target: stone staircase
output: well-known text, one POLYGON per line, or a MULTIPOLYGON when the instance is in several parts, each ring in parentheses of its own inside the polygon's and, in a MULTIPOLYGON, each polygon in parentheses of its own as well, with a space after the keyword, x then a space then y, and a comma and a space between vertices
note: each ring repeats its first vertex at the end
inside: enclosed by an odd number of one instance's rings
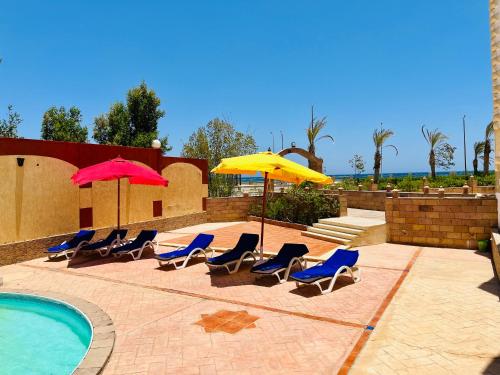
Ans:
POLYGON ((313 226, 309 226, 306 231, 300 233, 305 236, 339 244, 347 248, 355 246, 361 246, 386 242, 385 224, 385 220, 372 218, 344 216, 345 217, 320 219, 318 223, 314 223, 313 226))

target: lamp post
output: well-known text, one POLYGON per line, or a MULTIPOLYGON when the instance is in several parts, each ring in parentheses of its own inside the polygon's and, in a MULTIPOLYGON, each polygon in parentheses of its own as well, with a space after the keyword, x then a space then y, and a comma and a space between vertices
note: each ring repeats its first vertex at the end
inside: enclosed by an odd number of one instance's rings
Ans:
POLYGON ((464 113, 463 118, 463 135, 464 153, 464 175, 467 176, 467 162, 466 139, 466 128, 465 119, 466 115, 464 113))
POLYGON ((283 132, 284 131, 280 130, 281 138, 281 150, 283 150, 284 146, 284 139, 283 132))
POLYGON ((274 154, 275 148, 275 141, 273 132, 271 130, 270 134, 272 135, 272 151, 274 154))

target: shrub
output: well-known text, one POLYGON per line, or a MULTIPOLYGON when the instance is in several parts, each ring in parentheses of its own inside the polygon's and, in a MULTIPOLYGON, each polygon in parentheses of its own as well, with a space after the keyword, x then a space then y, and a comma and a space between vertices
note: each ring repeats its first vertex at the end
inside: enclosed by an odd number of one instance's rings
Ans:
MULTIPOLYGON (((266 206, 266 217, 271 219, 288 222, 310 225, 322 218, 338 216, 339 212, 339 205, 338 200, 334 197, 328 196, 317 190, 309 188, 303 185, 293 187, 285 194, 276 194, 271 196, 268 200, 266 206)), ((249 213, 256 216, 261 215, 262 204, 258 204, 251 207, 249 213)))

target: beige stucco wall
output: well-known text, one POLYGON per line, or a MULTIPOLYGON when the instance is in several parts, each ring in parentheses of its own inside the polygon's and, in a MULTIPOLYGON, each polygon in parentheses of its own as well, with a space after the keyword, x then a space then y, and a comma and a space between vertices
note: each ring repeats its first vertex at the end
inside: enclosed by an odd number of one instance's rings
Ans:
POLYGON ((66 233, 78 230, 79 226, 79 189, 71 183, 70 177, 78 169, 74 166, 58 159, 36 156, 18 156, 25 159, 22 168, 17 165, 17 156, 0 156, 0 243, 4 243, 38 238, 61 233, 66 233))
POLYGON ((164 190, 162 196, 163 212, 166 217, 178 216, 202 211, 202 197, 207 197, 208 189, 206 184, 202 184, 202 171, 197 167, 191 164, 185 163, 176 163, 170 165, 163 169, 162 176, 169 180, 169 184, 168 188, 164 190))
MULTIPOLYGON (((23 168, 17 165, 17 156, 0 156, 0 244, 33 239, 78 231, 80 224, 80 208, 92 207, 93 219, 93 228, 114 227, 117 222, 117 181, 94 182, 91 187, 83 188, 73 185, 70 178, 77 170, 76 166, 55 158, 36 156, 19 156, 25 158, 23 168)), ((121 209, 120 221, 122 225, 153 220, 153 201, 162 201, 164 218, 202 212, 202 198, 207 196, 208 190, 207 185, 202 183, 202 171, 196 166, 186 163, 175 163, 165 168, 162 173, 169 181, 169 187, 134 185, 129 185, 127 178, 120 181, 121 209)))

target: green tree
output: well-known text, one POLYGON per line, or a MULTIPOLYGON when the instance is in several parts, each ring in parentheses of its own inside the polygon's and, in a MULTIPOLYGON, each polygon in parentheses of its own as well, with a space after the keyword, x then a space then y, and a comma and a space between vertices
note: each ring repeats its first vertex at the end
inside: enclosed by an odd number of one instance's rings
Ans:
POLYGON ((13 110, 13 105, 8 105, 7 119, 0 119, 0 137, 14 138, 18 138, 17 128, 21 124, 22 120, 20 114, 13 110))
POLYGON ((490 159, 490 154, 492 150, 491 144, 491 140, 494 133, 493 121, 491 121, 487 126, 485 132, 485 137, 483 155, 483 163, 484 161, 483 169, 483 173, 485 176, 489 175, 490 159))
MULTIPOLYGON (((198 129, 190 136, 188 141, 183 145, 182 156, 185 157, 207 159, 210 170, 220 163, 221 159, 224 158, 244 155, 256 152, 257 148, 255 140, 252 135, 241 132, 236 130, 233 125, 226 121, 216 118, 206 125, 198 129)), ((217 196, 230 195, 235 183, 235 176, 211 174, 209 184, 209 192, 211 196, 217 196)))
POLYGON ((123 103, 118 102, 112 105, 108 114, 99 116, 94 119, 94 124, 93 137, 98 143, 103 144, 126 145, 131 145, 131 132, 129 131, 130 119, 128 111, 126 107, 123 103))
POLYGON ((431 130, 425 128, 425 125, 422 125, 421 131, 430 148, 428 160, 431 171, 431 175, 433 179, 436 178, 436 166, 448 169, 455 164, 453 161, 455 148, 445 142, 449 138, 437 129, 431 130))
POLYGON ((59 109, 54 106, 46 111, 43 116, 41 134, 41 138, 45 140, 64 141, 86 143, 88 132, 87 128, 81 125, 82 118, 80 110, 74 106, 70 107, 68 111, 62 105, 59 109))
POLYGON ((478 156, 484 153, 485 142, 475 142, 474 145, 474 154, 473 165, 474 175, 478 175, 478 156))
POLYGON ((168 143, 168 137, 159 137, 158 121, 165 115, 165 111, 159 109, 161 102, 154 91, 149 89, 143 81, 139 86, 133 88, 128 91, 127 96, 126 104, 119 102, 112 105, 109 112, 101 115, 94 119, 94 124, 93 137, 99 144, 108 144, 141 147, 150 147, 153 139, 159 139, 162 145, 162 151, 165 152, 172 150, 168 143))
POLYGON ((380 172, 382 164, 382 151, 384 147, 392 147, 396 152, 396 156, 398 153, 398 149, 393 145, 383 145, 390 137, 394 135, 393 131, 389 129, 379 128, 381 129, 375 129, 372 137, 375 146, 374 163, 374 182, 378 184, 380 177, 380 172))
POLYGON ((355 178, 357 178, 357 175, 364 172, 365 170, 365 163, 363 158, 361 155, 355 154, 352 159, 348 160, 350 165, 353 169, 355 178))

